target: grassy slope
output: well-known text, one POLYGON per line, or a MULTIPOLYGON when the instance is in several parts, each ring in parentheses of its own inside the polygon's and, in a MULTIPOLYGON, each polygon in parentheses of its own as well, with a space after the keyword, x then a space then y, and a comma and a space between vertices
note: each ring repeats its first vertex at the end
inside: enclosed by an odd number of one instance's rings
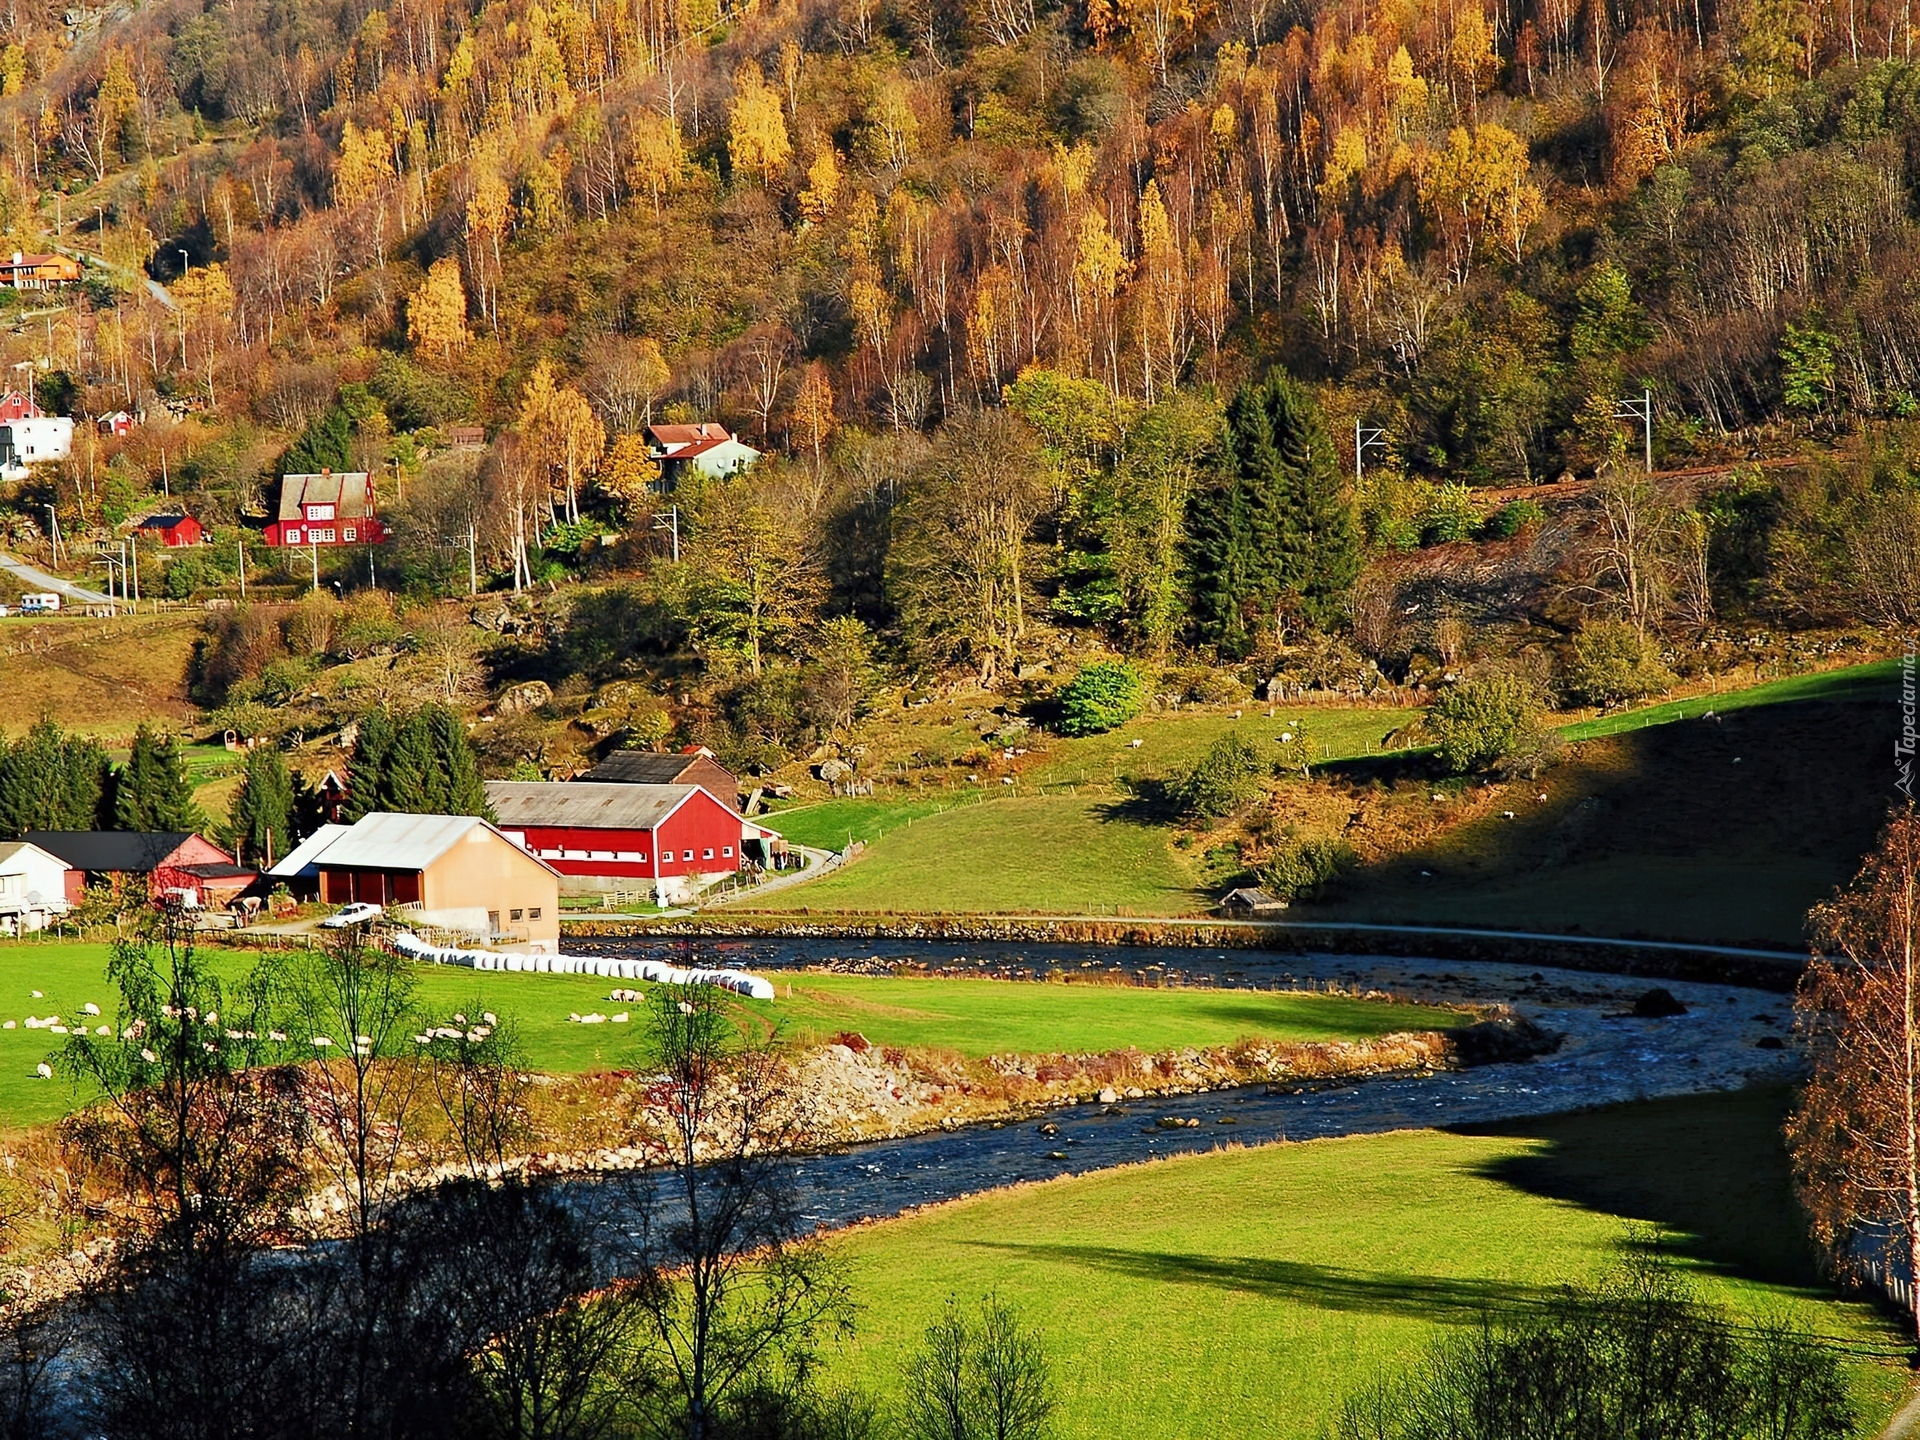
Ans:
POLYGON ((1494 811, 1353 878, 1337 901, 1297 909, 1300 918, 1471 924, 1798 947, 1807 910, 1853 873, 1895 798, 1892 753, 1899 711, 1870 692, 1861 701, 1801 700, 1742 708, 1584 742, 1535 783, 1515 788, 1511 822, 1494 811))
MULTIPOLYGON (((1294 918, 1479 925, 1785 946, 1798 945, 1805 911, 1851 873, 1873 836, 1891 795, 1894 662, 1880 662, 1579 722, 1563 732, 1574 741, 1559 766, 1494 810, 1357 877, 1333 903, 1299 907, 1294 918), (1498 818, 1510 802, 1517 819, 1498 818)), ((1088 796, 1054 794, 935 814, 939 800, 841 800, 797 810, 772 822, 806 843, 842 847, 850 834, 871 847, 860 862, 838 875, 768 897, 768 909, 1180 914, 1206 908, 1188 860, 1167 845, 1166 831, 1088 796), (1027 856, 1017 865, 996 858, 1009 850, 1027 856)), ((1307 712, 1331 765, 1357 782, 1408 786, 1426 795, 1428 763, 1418 755, 1370 753, 1399 711, 1307 712)), ((1168 773, 1233 721, 1216 717, 1178 717, 1132 725, 1148 742, 1136 753, 1105 736, 1098 742, 1144 775, 1168 773)))
MULTIPOLYGON (((1593 1275, 1624 1240, 1625 1219, 1655 1222, 1673 1232, 1706 1294, 1752 1316, 1783 1307, 1808 1329, 1887 1345, 1893 1329, 1865 1306, 1841 1305, 1818 1290, 1798 1238, 1777 1134, 1784 1097, 1773 1091, 1641 1105, 1466 1134, 1424 1131, 1213 1154, 1059 1180, 963 1201, 857 1232, 845 1242, 862 1311, 855 1344, 835 1361, 837 1372, 883 1391, 896 1385, 901 1361, 951 1294, 968 1301, 995 1290, 1043 1332, 1061 1397, 1060 1437, 1314 1435, 1346 1390, 1407 1362, 1445 1325, 1474 1323, 1486 1307, 1519 1304, 1567 1279, 1593 1275)), ((1903 1387, 1900 1371, 1863 1361, 1855 1386, 1873 1420, 1884 1420, 1903 1387)))
MULTIPOLYGON (((975 1057, 1004 1052, 1086 1052, 1133 1047, 1148 1051, 1223 1044, 1248 1036, 1298 1041, 1372 1037, 1399 1030, 1439 1028, 1459 1021, 1455 1012, 1315 995, 934 979, 805 976, 795 978, 774 1002, 743 1002, 744 1007, 802 1039, 825 1039, 843 1031, 859 1031, 875 1044, 937 1048, 975 1057)), ((554 1074, 633 1065, 643 1004, 609 1003, 610 981, 589 977, 543 976, 418 967, 417 1003, 435 1019, 490 1009, 512 1022, 532 1066, 554 1074), (569 1013, 632 1013, 628 1024, 577 1025, 569 1013)), ((89 1000, 113 1017, 115 996, 103 979, 108 947, 96 944, 0 942, 0 1020, 57 1014, 72 1019, 89 1000)), ((64 1076, 51 1083, 34 1078, 34 1067, 65 1042, 46 1030, 0 1030, 0 1126, 49 1120, 71 1109, 77 1097, 64 1076)), ((254 961, 250 954, 209 951, 221 977, 236 980, 254 961)))
POLYGON ((1563 738, 1572 741, 1608 736, 1701 717, 1710 713, 1726 714, 1743 709, 1796 701, 1885 701, 1899 681, 1899 661, 1887 660, 1808 675, 1794 676, 1722 694, 1708 694, 1597 717, 1560 728, 1563 738))
POLYGON ((200 629, 200 617, 182 612, 164 615, 92 620, 69 617, 52 620, 11 618, 0 620, 0 666, 4 667, 7 683, 0 687, 0 731, 18 733, 49 713, 70 729, 111 739, 130 735, 142 718, 176 726, 188 724, 196 713, 184 692, 187 663, 200 629), (5 647, 23 643, 31 633, 38 648, 21 654, 4 654, 5 647))
MULTIPOLYGON (((1051 740, 1047 751, 1019 770, 1022 794, 992 781, 983 799, 977 787, 905 798, 834 800, 772 815, 767 823, 799 843, 841 849, 851 837, 872 851, 847 872, 769 898, 767 909, 897 909, 921 912, 1185 913, 1207 904, 1162 828, 1118 814, 1108 799, 1079 794, 1082 784, 1110 793, 1115 780, 1162 779, 1191 764, 1213 742, 1233 730, 1263 746, 1303 723, 1327 760, 1376 753, 1384 737, 1413 718, 1411 710, 1283 708, 1271 719, 1249 705, 1238 722, 1228 714, 1189 714, 1143 719, 1104 736, 1051 740), (1056 793, 1032 794, 1041 785, 1056 793)), ((973 731, 956 731, 945 748, 957 748, 973 731)), ((922 753, 943 753, 943 745, 927 738, 922 753)))
POLYGON ((767 897, 765 909, 902 910, 917 912, 1088 912, 1182 913, 1205 903, 1173 853, 1165 829, 1107 816, 1108 802, 1077 796, 1022 796, 962 806, 899 827, 844 872, 767 897))

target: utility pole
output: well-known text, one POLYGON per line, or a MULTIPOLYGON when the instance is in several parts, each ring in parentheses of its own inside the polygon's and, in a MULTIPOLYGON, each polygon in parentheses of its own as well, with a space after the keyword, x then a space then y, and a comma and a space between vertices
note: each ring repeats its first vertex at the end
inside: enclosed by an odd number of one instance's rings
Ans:
MULTIPOLYGON (((180 353, 183 370, 187 363, 186 331, 184 306, 176 301, 176 307, 180 323, 180 353)), ((182 259, 181 279, 185 278, 190 267, 188 253, 184 248, 177 251, 182 259)))
POLYGON ((474 526, 470 523, 468 539, 470 596, 477 596, 476 530, 474 526))
POLYGON ((133 602, 136 612, 140 598, 137 553, 137 534, 130 534, 127 543, 133 587, 133 602))
POLYGON ((244 540, 237 540, 237 547, 239 570, 239 593, 241 602, 245 603, 246 589, 246 565, 244 547, 244 540))
POLYGON ((50 563, 56 570, 60 562, 60 540, 56 509, 54 505, 48 503, 45 507, 49 516, 50 556, 50 563))
POLYGON ((170 499, 170 484, 168 472, 166 447, 162 445, 160 452, 163 480, 163 497, 170 499))
POLYGON ((311 526, 309 532, 312 568, 312 577, 313 588, 316 593, 320 587, 317 562, 317 541, 312 539, 311 526))
POLYGON ((1643 426, 1644 442, 1644 462, 1647 473, 1651 475, 1654 469, 1653 462, 1652 441, 1653 409, 1650 388, 1643 390, 1643 396, 1637 399, 1622 399, 1617 401, 1612 418, 1639 420, 1643 426))
POLYGON ((1362 420, 1356 418, 1354 426, 1354 453, 1356 486, 1364 477, 1364 454, 1369 448, 1386 451, 1385 428, 1365 426, 1362 420))
POLYGON ((672 545, 672 560, 677 564, 680 560, 680 547, 676 506, 670 507, 668 518, 664 519, 656 516, 654 523, 654 529, 670 528, 672 545))

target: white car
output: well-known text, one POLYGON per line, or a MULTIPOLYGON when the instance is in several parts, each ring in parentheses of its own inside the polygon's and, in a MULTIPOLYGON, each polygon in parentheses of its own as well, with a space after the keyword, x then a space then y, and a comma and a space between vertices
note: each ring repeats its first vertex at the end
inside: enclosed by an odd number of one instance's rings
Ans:
POLYGON ((321 928, 345 928, 367 922, 377 918, 383 914, 383 907, 369 902, 356 902, 345 907, 335 914, 321 921, 321 928))

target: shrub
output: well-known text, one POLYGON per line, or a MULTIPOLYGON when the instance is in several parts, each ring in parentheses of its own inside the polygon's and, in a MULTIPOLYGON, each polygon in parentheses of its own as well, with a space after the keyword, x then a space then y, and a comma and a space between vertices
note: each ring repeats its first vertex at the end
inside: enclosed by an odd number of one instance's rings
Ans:
POLYGON ((1497 764, 1540 750, 1544 740, 1540 719, 1540 705, 1532 687, 1520 676, 1496 672, 1467 681, 1444 692, 1428 712, 1424 724, 1437 746, 1440 759, 1450 772, 1460 774, 1491 768, 1497 764))
POLYGON ((1440 487, 1429 497, 1421 525, 1422 545, 1434 545, 1470 539, 1479 525, 1479 513, 1471 491, 1464 485, 1449 483, 1440 487))
POLYGON ((1136 717, 1144 710, 1147 696, 1145 681, 1135 668, 1123 661, 1101 661, 1087 666, 1059 693, 1062 710, 1061 731, 1068 736, 1085 736, 1110 730, 1136 717))
POLYGON ((1379 1381, 1348 1398, 1329 1431, 1335 1440, 1501 1440, 1521 1436, 1761 1436, 1822 1440, 1854 1434, 1858 1417, 1840 1349, 1775 1317, 1750 1326, 1699 1299, 1666 1253, 1644 1245, 1624 1249, 1624 1259, 1595 1286, 1568 1286, 1535 1305, 1494 1312, 1433 1344, 1426 1357, 1401 1378, 1379 1381))
POLYGON ((1564 665, 1563 684, 1569 696, 1582 704, 1607 705, 1644 697, 1673 685, 1676 678, 1660 659, 1658 645, 1625 621, 1603 621, 1587 624, 1574 639, 1564 665))
POLYGON ((1348 843, 1337 837, 1309 837, 1287 842, 1260 871, 1263 887, 1275 898, 1289 900, 1314 898, 1358 863, 1358 855, 1348 843))
POLYGON ((1530 500, 1514 500, 1498 508, 1485 522, 1485 533, 1490 537, 1504 539, 1511 538, 1546 519, 1542 506, 1530 500))
POLYGON ((1173 783, 1171 794, 1184 816, 1215 820, 1234 813, 1254 797, 1261 777, 1268 771, 1253 744, 1232 731, 1213 744, 1190 770, 1173 783))

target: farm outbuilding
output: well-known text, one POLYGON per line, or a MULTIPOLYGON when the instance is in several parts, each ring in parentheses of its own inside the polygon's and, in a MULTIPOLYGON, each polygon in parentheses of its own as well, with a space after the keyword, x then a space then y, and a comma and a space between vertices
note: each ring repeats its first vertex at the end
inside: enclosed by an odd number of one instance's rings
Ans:
POLYGON ((290 854, 317 871, 319 898, 334 906, 363 901, 403 909, 400 918, 551 952, 558 945, 558 871, 482 818, 464 816, 375 813, 343 829, 316 852, 290 854))
POLYGON ((142 537, 150 537, 168 548, 181 548, 201 544, 204 537, 204 531, 199 521, 191 515, 182 513, 163 513, 150 516, 140 521, 135 528, 142 537))
POLYGON ((579 778, 586 782, 651 785, 690 785, 702 787, 715 797, 736 806, 740 788, 738 777, 719 762, 713 751, 703 746, 691 745, 676 753, 659 753, 643 751, 615 751, 579 778))
POLYGON ((86 884, 107 883, 126 876, 145 876, 155 904, 176 902, 190 909, 224 907, 257 880, 257 872, 236 862, 235 857, 194 832, 87 831, 34 831, 22 836, 25 841, 61 859, 68 867, 65 899, 78 904, 86 884))
POLYGON ((487 794, 503 830, 560 872, 570 893, 603 893, 626 888, 650 890, 661 904, 689 899, 707 884, 739 870, 747 862, 747 842, 773 833, 742 819, 736 810, 699 785, 501 781, 487 783, 487 794))

